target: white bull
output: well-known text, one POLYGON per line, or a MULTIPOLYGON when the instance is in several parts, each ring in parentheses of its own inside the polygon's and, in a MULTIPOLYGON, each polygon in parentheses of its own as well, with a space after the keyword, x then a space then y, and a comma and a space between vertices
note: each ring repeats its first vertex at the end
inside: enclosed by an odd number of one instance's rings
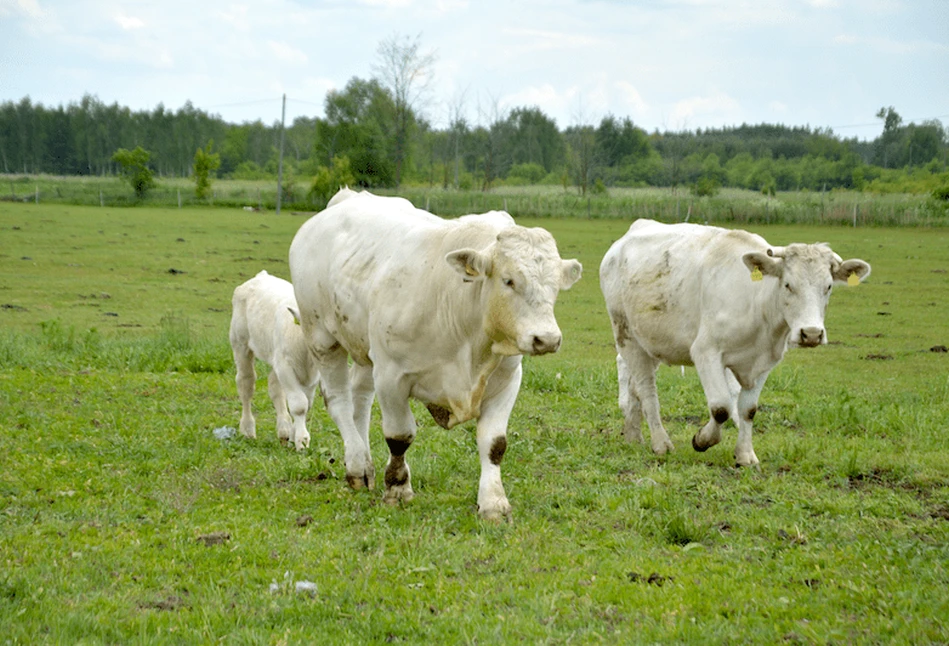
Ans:
POLYGON ((521 383, 521 356, 556 352, 563 340, 553 312, 558 292, 573 285, 582 272, 577 260, 562 260, 550 232, 517 226, 507 213, 494 212, 447 221, 411 206, 405 199, 380 197, 364 192, 342 199, 301 226, 290 247, 290 269, 304 335, 320 367, 328 412, 339 428, 344 443, 347 480, 351 488, 373 487, 375 475, 369 447, 368 430, 373 387, 381 409, 383 430, 390 453, 385 472, 385 502, 393 503, 414 497, 405 453, 416 437, 416 424, 409 406, 410 397, 426 403, 436 422, 446 428, 477 418, 477 443, 482 467, 477 503, 482 517, 494 520, 511 514, 499 468, 506 449, 507 424, 521 383), (352 376, 347 369, 347 355, 354 361, 352 376))
POLYGON ((600 266, 600 280, 616 342, 620 406, 624 414, 624 437, 642 442, 641 419, 644 414, 650 428, 652 450, 660 455, 674 448, 660 420, 655 374, 659 364, 695 365, 704 390, 712 419, 692 438, 693 448, 702 452, 721 441, 721 426, 731 417, 739 428, 735 459, 740 467, 759 464, 752 445, 752 421, 756 413, 758 397, 770 371, 780 362, 789 346, 810 347, 828 343, 823 319, 834 282, 858 282, 870 275, 870 265, 858 259, 844 261, 825 244, 793 244, 783 248, 772 247, 761 237, 744 231, 689 224, 668 225, 640 219, 608 251, 600 266))
POLYGON ((315 361, 309 352, 299 325, 295 321, 292 311, 296 306, 292 284, 262 271, 254 277, 236 288, 232 300, 233 310, 229 335, 237 370, 236 380, 242 407, 240 430, 248 438, 256 438, 256 424, 251 405, 255 388, 256 376, 254 365, 255 357, 271 366, 267 387, 276 412, 278 438, 292 443, 299 450, 309 446, 310 436, 306 426, 306 416, 312 405, 319 379, 319 373, 315 361))

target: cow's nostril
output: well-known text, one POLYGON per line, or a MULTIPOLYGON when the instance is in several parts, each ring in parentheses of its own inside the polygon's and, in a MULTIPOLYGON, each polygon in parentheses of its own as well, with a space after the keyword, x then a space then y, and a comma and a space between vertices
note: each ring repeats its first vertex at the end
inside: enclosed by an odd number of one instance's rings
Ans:
POLYGON ((533 349, 535 353, 540 354, 554 352, 558 349, 561 342, 561 337, 558 335, 540 336, 538 335, 533 337, 533 349))
POLYGON ((824 331, 822 328, 814 327, 802 328, 800 334, 801 344, 805 346, 815 346, 821 343, 824 335, 824 331))

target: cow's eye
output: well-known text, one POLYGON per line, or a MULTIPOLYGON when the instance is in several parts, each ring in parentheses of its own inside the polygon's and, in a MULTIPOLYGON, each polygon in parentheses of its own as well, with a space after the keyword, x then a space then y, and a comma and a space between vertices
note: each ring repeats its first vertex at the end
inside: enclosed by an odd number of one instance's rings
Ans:
POLYGON ((512 289, 514 288, 514 280, 510 278, 504 278, 502 281, 504 285, 505 286, 512 289))
POLYGON ((794 290, 792 288, 789 282, 786 282, 784 285, 785 289, 789 292, 793 293, 794 290))

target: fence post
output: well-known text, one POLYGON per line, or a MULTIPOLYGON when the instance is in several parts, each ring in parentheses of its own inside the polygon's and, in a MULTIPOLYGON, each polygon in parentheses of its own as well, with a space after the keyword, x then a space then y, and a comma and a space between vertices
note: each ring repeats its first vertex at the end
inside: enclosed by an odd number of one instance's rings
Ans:
POLYGON ((855 201, 853 211, 853 227, 856 228, 857 224, 858 205, 855 201))
POLYGON ((180 209, 182 208, 182 204, 181 193, 180 189, 177 189, 177 194, 178 208, 180 209))
POLYGON ((101 189, 101 187, 99 191, 100 203, 100 207, 104 207, 104 202, 103 193, 101 189))

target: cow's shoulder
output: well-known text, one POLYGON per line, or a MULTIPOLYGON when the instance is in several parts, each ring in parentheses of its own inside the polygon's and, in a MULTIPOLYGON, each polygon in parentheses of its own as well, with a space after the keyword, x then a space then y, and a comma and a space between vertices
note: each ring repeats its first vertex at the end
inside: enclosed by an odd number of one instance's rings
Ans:
POLYGON ((515 221, 513 217, 505 211, 490 211, 480 214, 472 214, 460 216, 456 221, 463 224, 472 223, 482 223, 499 229, 511 226, 515 226, 515 221))

